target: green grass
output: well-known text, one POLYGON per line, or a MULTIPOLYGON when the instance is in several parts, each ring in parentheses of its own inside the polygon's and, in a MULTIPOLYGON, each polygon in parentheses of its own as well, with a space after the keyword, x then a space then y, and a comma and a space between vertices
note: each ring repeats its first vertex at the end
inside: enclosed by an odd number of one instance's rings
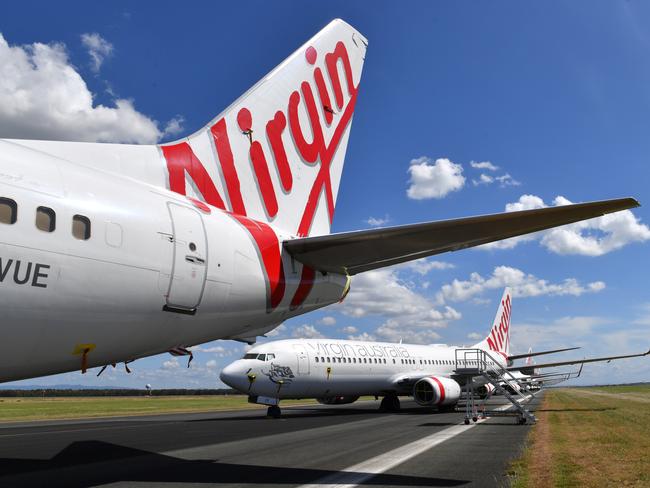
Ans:
POLYGON ((512 486, 519 488, 540 487, 601 487, 618 486, 645 487, 650 485, 650 406, 643 400, 650 397, 650 386, 619 386, 613 387, 552 389, 546 392, 543 404, 537 414, 539 421, 531 431, 526 449, 520 458, 513 462, 509 471, 512 486))
MULTIPOLYGON (((141 397, 101 397, 47 398, 0 398, 0 422, 52 419, 84 418, 171 413, 192 412, 203 412, 248 409, 262 409, 267 407, 247 403, 247 396, 209 396, 163 396, 141 397)), ((317 403, 313 400, 287 400, 280 402, 284 406, 317 403)))

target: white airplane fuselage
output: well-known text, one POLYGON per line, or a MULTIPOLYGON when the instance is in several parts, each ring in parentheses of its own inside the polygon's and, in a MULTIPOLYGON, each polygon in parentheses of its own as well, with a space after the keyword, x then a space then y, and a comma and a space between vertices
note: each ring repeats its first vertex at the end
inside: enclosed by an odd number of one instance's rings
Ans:
MULTIPOLYGON (((256 247, 246 229, 227 212, 203 205, 177 193, 132 179, 73 163, 6 141, 0 141, 0 197, 16 202, 15 224, 0 223, 0 306, 2 310, 3 352, 0 356, 0 382, 81 369, 83 351, 87 349, 86 367, 100 366, 164 352, 178 345, 187 346, 221 338, 252 337, 272 329, 288 318, 341 300, 349 278, 340 275, 315 273, 310 292, 298 307, 290 305, 295 293, 286 293, 274 307, 269 307, 268 286, 256 247), (50 208, 55 214, 54 231, 41 230, 35 225, 38 207, 50 208), (73 237, 72 227, 75 214, 89 218, 91 236, 86 240, 73 237)), ((284 274, 284 288, 293 292, 299 287, 301 266, 293 273, 284 274)), ((282 265, 289 271, 293 267, 285 254, 282 265)), ((291 237, 274 231, 282 239, 291 237)))
MULTIPOLYGON (((299 398, 318 398, 398 395, 410 395, 413 391, 413 381, 401 381, 433 377, 449 380, 453 377, 456 366, 456 348, 442 345, 422 345, 325 339, 299 339, 275 341, 253 347, 244 357, 228 365, 221 373, 221 380, 229 386, 253 396, 282 399, 299 398)), ((490 352, 502 367, 507 360, 495 352, 490 352)), ((481 385, 482 381, 476 381, 475 386, 481 385)))

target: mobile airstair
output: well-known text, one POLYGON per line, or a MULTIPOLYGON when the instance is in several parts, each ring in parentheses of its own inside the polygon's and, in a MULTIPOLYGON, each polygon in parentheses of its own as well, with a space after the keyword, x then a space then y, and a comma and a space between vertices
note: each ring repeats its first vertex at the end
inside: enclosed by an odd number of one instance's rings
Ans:
POLYGON ((476 348, 455 350, 455 375, 463 379, 466 393, 465 424, 469 423, 471 418, 474 422, 480 417, 512 415, 513 411, 518 417, 518 422, 522 424, 536 422, 535 416, 525 407, 534 397, 534 393, 529 390, 526 382, 519 380, 507 369, 501 365, 500 361, 487 351, 476 348), (506 410, 486 410, 487 403, 493 392, 498 392, 511 402, 513 406, 506 410), (481 377, 494 387, 480 402, 475 401, 474 386, 473 378, 481 377))

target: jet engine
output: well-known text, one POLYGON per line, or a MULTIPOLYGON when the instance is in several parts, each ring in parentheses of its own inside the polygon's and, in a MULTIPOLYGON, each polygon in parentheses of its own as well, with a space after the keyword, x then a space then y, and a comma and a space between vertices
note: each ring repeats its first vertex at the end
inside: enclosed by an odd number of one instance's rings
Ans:
POLYGON ((486 383, 486 384, 479 386, 475 388, 475 392, 480 396, 478 397, 484 398, 493 392, 494 392, 495 388, 491 383, 486 383))
POLYGON ((360 396, 332 396, 328 397, 318 398, 317 401, 321 404, 330 405, 334 405, 349 404, 355 402, 360 396))
POLYGON ((413 393, 414 400, 420 405, 425 406, 444 406, 456 404, 460 398, 461 388, 459 384, 450 378, 432 376, 423 378, 417 381, 414 386, 413 393))

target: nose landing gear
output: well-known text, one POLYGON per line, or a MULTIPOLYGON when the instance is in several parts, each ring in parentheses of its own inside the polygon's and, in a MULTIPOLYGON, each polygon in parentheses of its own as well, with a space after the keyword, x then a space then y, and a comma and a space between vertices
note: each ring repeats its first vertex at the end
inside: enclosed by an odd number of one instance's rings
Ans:
POLYGON ((398 412, 400 409, 400 401, 397 395, 386 395, 382 400, 380 404, 380 411, 385 412, 398 412))

